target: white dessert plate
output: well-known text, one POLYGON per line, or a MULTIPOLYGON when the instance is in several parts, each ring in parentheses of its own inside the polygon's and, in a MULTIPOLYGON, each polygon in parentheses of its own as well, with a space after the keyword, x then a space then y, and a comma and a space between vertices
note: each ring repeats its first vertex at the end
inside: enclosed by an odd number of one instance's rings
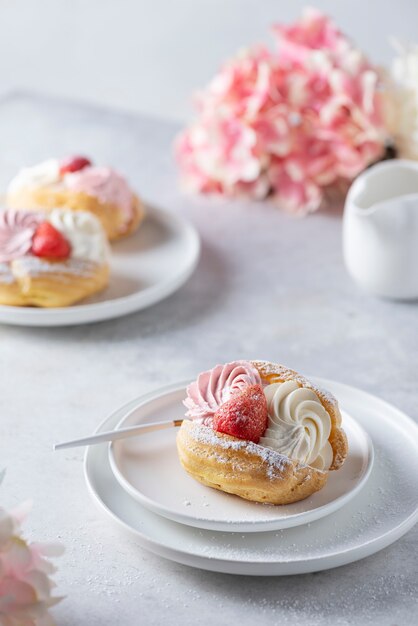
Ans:
MULTIPOLYGON (((278 530, 308 523, 331 513, 344 505, 361 489, 367 480, 373 465, 373 447, 370 439, 361 426, 343 411, 343 424, 349 441, 349 454, 342 468, 337 472, 331 472, 326 486, 311 497, 293 504, 278 506, 254 503, 204 486, 188 475, 180 465, 176 448, 177 428, 142 435, 134 438, 115 441, 109 445, 109 458, 111 467, 117 480, 126 491, 148 509, 174 521, 208 530, 244 532, 262 532, 268 530, 278 530)), ((176 388, 162 389, 139 399, 135 410, 122 418, 116 428, 120 428, 157 421, 183 418, 185 411, 182 401, 186 395, 186 384, 180 384, 176 388)))
MULTIPOLYGON (((89 491, 100 510, 141 546, 161 556, 183 564, 208 570, 234 574, 259 575, 284 575, 314 572, 347 564, 368 556, 388 546, 408 531, 418 519, 418 426, 399 410, 376 397, 346 385, 325 380, 318 382, 335 394, 347 412, 353 415, 373 441, 375 456, 374 466, 366 485, 343 508, 321 519, 306 525, 282 530, 259 533, 225 533, 203 530, 174 522, 151 512, 128 494, 118 483, 110 467, 107 443, 87 448, 85 459, 85 476, 89 491)), ((125 414, 139 403, 135 400, 117 411, 98 428, 98 432, 114 428, 125 414)))
POLYGON ((198 262, 200 247, 200 241, 195 228, 179 215, 154 207, 146 206, 147 214, 144 222, 135 234, 112 245, 111 270, 110 284, 106 290, 71 307, 46 309, 31 307, 22 307, 0 306, 0 323, 29 326, 63 326, 90 323, 117 317, 147 308, 172 294, 184 284, 193 272, 198 262))

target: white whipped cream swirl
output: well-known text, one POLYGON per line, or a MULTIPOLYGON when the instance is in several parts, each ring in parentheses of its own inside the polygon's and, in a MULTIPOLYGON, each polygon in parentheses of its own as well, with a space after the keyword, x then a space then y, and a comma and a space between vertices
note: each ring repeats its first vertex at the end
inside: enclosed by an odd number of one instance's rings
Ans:
POLYGON ((264 388, 268 409, 268 427, 264 435, 260 440, 260 445, 270 448, 293 459, 321 470, 328 470, 333 460, 333 451, 328 439, 331 431, 331 420, 330 416, 321 403, 316 393, 310 389, 300 387, 296 381, 288 381, 281 383, 273 383, 264 388))
POLYGON ((28 189, 33 189, 57 183, 60 181, 60 165, 58 159, 49 159, 34 166, 21 169, 15 177, 10 182, 8 188, 8 193, 16 193, 28 189))
POLYGON ((87 260, 100 264, 107 262, 109 248, 105 234, 99 221, 93 214, 83 211, 71 211, 67 209, 61 209, 57 208, 47 215, 47 219, 57 230, 61 232, 71 245, 71 257, 87 260))

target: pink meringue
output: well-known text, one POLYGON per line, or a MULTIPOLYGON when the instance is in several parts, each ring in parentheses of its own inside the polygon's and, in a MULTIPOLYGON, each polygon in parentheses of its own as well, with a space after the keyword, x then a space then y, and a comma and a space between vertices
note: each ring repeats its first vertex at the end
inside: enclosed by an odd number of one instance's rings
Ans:
POLYGON ((117 205, 122 210, 126 217, 126 222, 129 223, 132 219, 134 210, 133 205, 133 194, 126 180, 119 174, 112 169, 108 167, 87 166, 80 170, 73 173, 69 173, 65 175, 64 180, 67 187, 73 191, 96 197, 104 204, 108 203, 117 205))
POLYGON ((190 384, 187 389, 187 397, 184 401, 184 404, 188 410, 186 416, 201 423, 208 426, 212 425, 213 417, 219 406, 226 402, 237 392, 250 385, 262 384, 261 378, 256 368, 248 361, 240 360, 225 364, 216 365, 213 369, 203 372, 198 376, 197 380, 190 384))
POLYGON ((0 263, 6 263, 23 256, 31 250, 33 236, 37 227, 44 219, 41 213, 25 211, 19 211, 10 210, 0 213, 0 263))

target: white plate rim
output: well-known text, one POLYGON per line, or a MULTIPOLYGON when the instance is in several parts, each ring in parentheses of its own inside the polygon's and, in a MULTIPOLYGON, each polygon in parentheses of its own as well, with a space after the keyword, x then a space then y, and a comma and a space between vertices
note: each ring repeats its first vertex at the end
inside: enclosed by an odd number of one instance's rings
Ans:
MULTIPOLYGON (((84 476, 88 490, 98 510, 110 518, 115 524, 137 540, 142 547, 164 558, 186 565, 210 571, 242 575, 256 575, 261 576, 302 574, 330 569, 351 563, 372 555, 394 543, 413 527, 418 520, 418 505, 412 513, 393 528, 384 533, 358 546, 332 552, 327 554, 282 561, 276 561, 267 563, 246 558, 236 559, 217 557, 216 558, 198 554, 191 550, 179 550, 161 541, 156 541, 121 519, 114 511, 110 509, 97 492, 93 483, 95 477, 90 475, 91 450, 89 446, 85 453, 83 467, 84 476)), ((418 425, 408 416, 395 406, 372 394, 356 387, 327 379, 321 379, 325 386, 329 384, 343 388, 350 393, 361 394, 365 399, 376 403, 386 410, 396 414, 399 422, 393 423, 394 427, 401 428, 400 423, 406 428, 414 430, 418 433, 418 425)), ((100 423, 95 432, 99 432, 110 428, 115 416, 123 410, 127 411, 134 401, 130 401, 115 411, 100 423)), ((176 522, 170 522, 175 528, 176 522)))
MULTIPOLYGON (((359 431, 364 439, 367 447, 368 464, 360 480, 353 489, 341 495, 330 502, 319 507, 275 520, 263 520, 256 522, 243 521, 227 523, 210 520, 200 517, 177 513, 173 513, 163 505, 157 505, 150 499, 135 488, 123 474, 120 470, 114 451, 114 443, 108 443, 108 452, 110 465, 113 473, 120 486, 132 497, 149 510, 170 520, 179 523, 206 530, 225 532, 252 533, 281 530, 294 527, 312 522, 322 518, 341 508, 357 495, 367 482, 374 464, 374 448, 370 437, 361 425, 350 415, 344 413, 359 431)), ((151 401, 174 392, 182 390, 193 381, 188 381, 158 388, 153 392, 146 394, 147 398, 143 396, 138 397, 138 404, 133 406, 126 415, 121 418, 117 424, 116 429, 123 427, 125 421, 133 411, 137 410, 151 401)), ((309 379, 314 380, 315 376, 309 379)))
POLYGON ((146 203, 147 215, 153 216, 165 223, 169 222, 181 231, 188 240, 190 245, 190 258, 188 264, 182 271, 166 280, 129 295, 100 302, 60 308, 51 308, 47 309, 32 307, 24 307, 0 305, 0 323, 12 325, 44 327, 77 325, 98 322, 123 316, 150 307, 171 295, 185 283, 193 273, 199 261, 201 247, 200 238, 196 229, 191 223, 179 214, 155 206, 150 203, 146 203))

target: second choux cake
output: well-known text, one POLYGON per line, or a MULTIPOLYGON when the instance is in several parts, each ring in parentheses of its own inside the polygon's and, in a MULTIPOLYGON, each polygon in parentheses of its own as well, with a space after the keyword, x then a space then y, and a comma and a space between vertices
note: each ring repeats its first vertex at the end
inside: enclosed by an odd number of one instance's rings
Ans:
POLYGON ((142 202, 130 188, 126 180, 112 168, 93 165, 89 159, 79 156, 75 156, 60 160, 52 158, 31 167, 23 168, 9 183, 6 198, 8 208, 31 210, 31 209, 49 211, 57 207, 64 207, 73 211, 87 211, 94 214, 101 222, 109 240, 117 240, 133 233, 139 226, 145 214, 142 202))
POLYGON ((214 368, 199 375, 196 381, 189 385, 184 403, 188 410, 177 437, 177 445, 180 462, 186 471, 197 480, 208 486, 252 501, 277 505, 295 502, 307 497, 324 487, 329 473, 341 467, 348 453, 347 437, 341 426, 341 416, 337 401, 332 394, 321 389, 296 372, 284 366, 263 361, 234 361, 214 368))
POLYGON ((69 210, 57 208, 49 212, 8 210, 0 213, 0 304, 12 306, 66 307, 102 290, 107 286, 109 278, 108 251, 108 242, 100 222, 90 213, 82 211, 73 212, 69 210))

